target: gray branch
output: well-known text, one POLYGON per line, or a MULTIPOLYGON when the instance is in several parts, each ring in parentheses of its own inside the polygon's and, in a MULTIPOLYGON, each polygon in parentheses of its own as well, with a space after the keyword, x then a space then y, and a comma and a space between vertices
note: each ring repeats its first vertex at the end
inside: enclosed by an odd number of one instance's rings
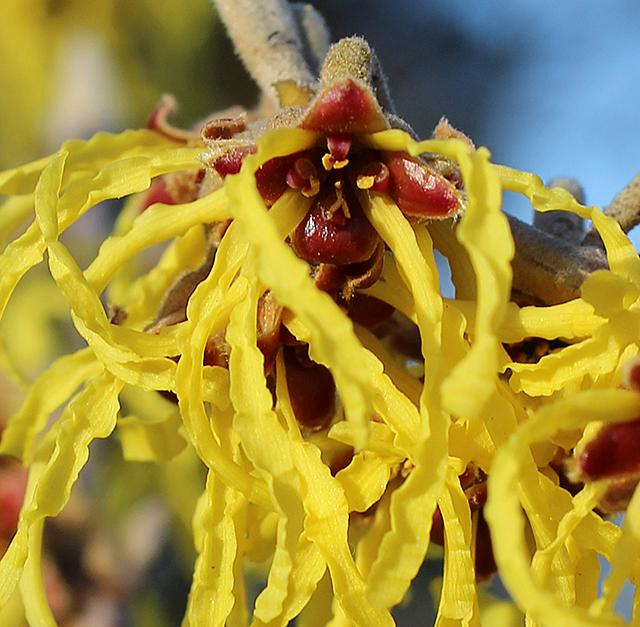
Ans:
POLYGON ((281 105, 275 85, 280 81, 293 81, 300 90, 313 90, 316 84, 316 77, 308 59, 317 64, 317 56, 325 45, 320 25, 322 18, 314 11, 305 13, 299 7, 295 9, 284 0, 212 0, 244 65, 260 88, 277 108, 281 105), (308 31, 301 33, 299 24, 308 31))

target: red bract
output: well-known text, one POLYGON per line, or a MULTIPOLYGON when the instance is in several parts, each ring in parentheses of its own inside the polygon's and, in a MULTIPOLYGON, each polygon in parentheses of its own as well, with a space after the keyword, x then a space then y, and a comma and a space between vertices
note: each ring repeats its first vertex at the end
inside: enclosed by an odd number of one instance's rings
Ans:
POLYGON ((587 443, 577 459, 580 477, 593 480, 636 474, 640 473, 640 418, 629 422, 612 424, 604 426, 592 440, 587 443))
POLYGON ((18 463, 13 461, 7 461, 5 457, 5 461, 0 461, 0 538, 8 538, 12 537, 16 530, 20 511, 23 503, 27 480, 28 471, 18 463))
POLYGON ((433 218, 447 218, 460 212, 460 191, 449 181, 406 153, 392 152, 383 152, 381 157, 389 172, 389 194, 403 213, 411 216, 433 218))
POLYGON ((286 371, 286 380, 293 411, 300 427, 307 431, 316 431, 327 427, 332 420, 335 410, 335 383, 329 370, 325 367, 310 360, 307 354, 306 345, 290 346, 283 347, 283 352, 286 371))
POLYGON ((352 191, 348 188, 343 192, 341 187, 327 187, 318 196, 306 217, 291 235, 291 246, 297 256, 308 261, 338 265, 346 265, 366 261, 375 251, 379 238, 375 230, 367 219, 352 191), (345 215, 348 210, 349 216, 345 215))
POLYGON ((350 79, 328 86, 321 91, 311 104, 300 125, 303 128, 333 134, 351 134, 370 133, 387 129, 389 126, 373 93, 350 79))

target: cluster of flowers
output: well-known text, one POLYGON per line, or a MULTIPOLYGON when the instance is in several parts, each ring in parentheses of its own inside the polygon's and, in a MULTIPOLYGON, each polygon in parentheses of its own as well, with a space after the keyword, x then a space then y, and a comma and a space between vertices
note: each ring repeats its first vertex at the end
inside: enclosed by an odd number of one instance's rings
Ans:
MULTIPOLYGON (((55 155, 0 175, 0 193, 6 194, 3 239, 21 220, 34 219, 0 254, 0 312, 27 271, 44 260, 87 347, 54 361, 30 387, 25 402, 3 432, 0 453, 18 458, 30 471, 17 529, 0 564, 0 606, 6 604, 18 584, 30 626, 53 625, 40 565, 43 523, 61 512, 87 459, 91 441, 119 432, 125 458, 169 461, 188 447, 207 469, 206 484, 192 515, 197 557, 185 620, 187 625, 285 625, 298 616, 301 625, 393 625, 391 609, 403 600, 432 543, 444 544, 444 565, 437 624, 481 624, 477 584, 498 569, 510 594, 533 623, 548 625, 619 625, 612 607, 622 584, 637 574, 640 497, 633 496, 640 395, 640 259, 619 226, 596 209, 580 206, 566 190, 546 188, 537 177, 490 163, 489 154, 443 123, 432 140, 420 142, 383 112, 372 90, 354 77, 324 84, 306 107, 292 106, 268 123, 248 124, 244 118, 210 120, 197 140, 173 132, 158 114, 147 129, 69 142, 55 155), (552 306, 519 306, 510 300, 514 241, 501 205, 503 189, 526 195, 538 212, 561 209, 592 220, 606 247, 609 267, 586 278, 580 298, 552 306), (92 263, 83 271, 59 236, 100 201, 132 195, 92 263), (268 562, 266 582, 249 615, 244 571, 249 563, 268 562), (434 246, 448 259, 456 298, 441 296, 434 246), (153 268, 137 272, 139 254, 160 242, 170 242, 153 268), (555 340, 553 351, 521 360, 522 343, 555 340), (613 570, 598 599, 599 555, 612 562, 613 570), (602 513, 629 506, 622 530, 605 519, 602 513)), ((491 625, 514 616, 494 606, 491 625)))

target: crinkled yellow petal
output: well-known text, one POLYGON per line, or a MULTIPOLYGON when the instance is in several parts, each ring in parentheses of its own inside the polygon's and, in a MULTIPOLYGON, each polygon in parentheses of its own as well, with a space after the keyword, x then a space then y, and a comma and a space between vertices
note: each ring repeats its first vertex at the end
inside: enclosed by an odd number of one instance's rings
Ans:
POLYGON ((345 615, 353 624, 370 627, 386 626, 390 627, 395 624, 388 610, 372 606, 365 592, 365 583, 353 560, 348 541, 349 512, 346 499, 340 483, 330 474, 330 470, 322 461, 319 449, 309 443, 293 442, 292 449, 296 465, 301 477, 303 501, 306 514, 305 531, 308 538, 318 546, 329 568, 335 597, 345 615))
POLYGON ((622 524, 622 531, 620 539, 616 545, 611 559, 612 571, 603 583, 603 595, 593 606, 594 613, 607 615, 611 613, 615 602, 627 578, 631 579, 633 574, 637 575, 638 559, 640 555, 640 491, 636 490, 626 511, 624 520, 622 524))
POLYGON ((395 490, 391 499, 391 528, 381 542, 377 559, 373 564, 367 580, 367 596, 375 606, 390 607, 402 601, 427 552, 436 500, 442 491, 442 447, 446 451, 446 430, 434 420, 430 437, 422 441, 416 450, 415 467, 401 486, 395 490))
MULTIPOLYGON (((116 303, 128 314, 123 326, 136 329, 143 329, 156 320, 165 295, 183 273, 197 269, 206 261, 207 247, 204 228, 200 224, 189 229, 184 235, 173 240, 167 247, 158 263, 146 274, 142 274, 141 259, 131 259, 120 266, 107 286, 107 293, 108 302, 116 303)), ((167 332, 166 328, 162 331, 167 332)))
POLYGON ((319 583, 314 594, 301 613, 296 620, 296 624, 300 627, 324 627, 329 625, 332 617, 332 612, 333 592, 329 573, 327 570, 319 583))
POLYGON ((179 430, 182 425, 182 421, 178 412, 173 412, 163 421, 152 424, 145 423, 135 416, 122 417, 118 421, 117 434, 121 444, 124 458, 130 461, 167 461, 172 459, 185 448, 186 442, 180 434, 179 430))
POLYGON ((610 318, 622 311, 631 307, 637 301, 640 294, 638 287, 626 276, 602 270, 594 272, 586 278, 581 287, 582 298, 593 306, 596 315, 606 318, 610 318))
MULTIPOLYGON (((126 131, 120 134, 98 133, 89 140, 70 140, 64 143, 61 150, 70 153, 69 171, 66 181, 67 183, 78 178, 86 177, 90 178, 107 164, 127 157, 153 155, 159 151, 175 147, 176 143, 153 131, 142 129, 126 131)), ((9 195, 26 194, 33 192, 40 175, 52 157, 48 156, 31 163, 0 173, 0 193, 9 195)))
MULTIPOLYGON (((557 527, 557 532, 553 541, 544 548, 537 551, 532 561, 532 569, 539 582, 544 581, 551 568, 552 561, 557 553, 566 543, 570 542, 577 527, 588 516, 597 516, 592 510, 598 505, 598 501, 606 489, 606 484, 592 484, 587 486, 573 498, 572 507, 564 514, 557 527)), ((592 591, 595 596, 595 586, 592 591)))
MULTIPOLYGON (((276 623, 283 627, 287 625, 302 612, 316 590, 319 582, 326 571, 326 563, 317 545, 309 541, 303 533, 300 538, 291 572, 289 593, 283 605, 283 612, 276 623)), ((260 625, 259 621, 255 621, 256 625, 260 625)))
POLYGON ((456 299, 473 300, 476 296, 476 284, 474 271, 467 251, 456 238, 456 226, 453 219, 448 220, 433 220, 428 223, 427 227, 434 241, 434 245, 439 252, 446 257, 451 274, 451 280, 455 288, 456 299))
POLYGON ((621 229, 620 225, 612 218, 606 216, 600 212, 598 208, 593 207, 590 216, 604 243, 607 253, 607 258, 610 270, 614 273, 626 276, 636 287, 640 289, 640 261, 637 250, 621 229))
POLYGON ((495 174, 499 179, 503 189, 519 193, 529 198, 534 209, 543 212, 555 210, 569 211, 576 214, 585 219, 591 219, 592 208, 583 206, 566 190, 561 187, 547 188, 539 177, 530 173, 518 171, 508 167, 494 164, 492 168, 495 174))
POLYGON ((367 216, 383 239, 391 249, 403 279, 413 297, 416 316, 421 335, 427 370, 426 382, 429 387, 434 385, 434 377, 438 371, 439 363, 440 326, 443 307, 437 284, 437 276, 432 251, 428 251, 429 258, 422 253, 421 246, 424 240, 425 246, 430 247, 430 241, 427 231, 422 227, 412 228, 408 221, 389 197, 366 192, 360 194, 363 207, 367 216))
POLYGON ((98 362, 90 349, 84 349, 71 355, 65 355, 57 360, 33 383, 21 408, 9 421, 2 435, 0 454, 12 455, 22 460, 27 465, 33 458, 34 451, 37 444, 36 439, 45 427, 52 412, 69 398, 83 382, 96 376, 103 370, 102 364, 98 362))
MULTIPOLYGON (((405 457, 404 452, 398 449, 394 446, 394 433, 385 423, 373 422, 371 426, 370 436, 366 446, 363 450, 372 452, 382 456, 391 457, 405 457)), ((345 421, 339 421, 331 427, 328 435, 331 439, 348 445, 353 447, 357 439, 357 433, 351 424, 345 421)))
POLYGON ((131 229, 124 235, 111 237, 104 241, 96 258, 85 272, 88 281, 97 292, 101 293, 106 285, 120 265, 143 249, 172 238, 183 235, 187 230, 195 225, 225 220, 229 218, 226 195, 222 189, 192 202, 179 205, 169 205, 155 204, 148 208, 135 220, 131 229))
POLYGON ((242 499, 242 495, 233 490, 220 481, 213 472, 208 471, 205 500, 201 502, 193 523, 199 532, 199 553, 195 567, 192 586, 189 596, 184 624, 193 627, 223 627, 235 603, 233 594, 234 582, 234 562, 236 558, 237 539, 233 516, 242 499))
MULTIPOLYGON (((384 373, 390 382, 380 387, 378 394, 387 394, 395 396, 400 391, 407 399, 397 401, 404 404, 408 398, 415 410, 418 405, 423 386, 420 380, 410 374, 389 352, 375 334, 359 325, 355 325, 355 331, 358 338, 361 342, 382 364, 384 373), (388 386, 388 391, 384 388, 388 386)), ((407 415, 404 419, 414 427, 418 427, 420 420, 418 414, 410 415, 413 410, 407 405, 404 411, 407 415)), ((406 432, 412 430, 405 427, 406 432)))
POLYGON ((559 400, 553 405, 541 409, 520 425, 505 447, 499 450, 494 461, 489 479, 488 500, 485 512, 492 531, 495 557, 506 584, 520 606, 527 609, 532 618, 550 626, 571 624, 580 627, 588 625, 622 625, 621 619, 608 613, 596 617, 581 608, 569 608, 552 593, 543 589, 535 582, 529 567, 530 559, 524 536, 524 520, 521 510, 518 492, 513 490, 513 486, 519 479, 530 443, 551 437, 556 430, 580 428, 595 419, 605 419, 609 421, 621 421, 636 418, 640 410, 640 402, 634 394, 613 390, 584 392, 579 395, 559 400))
MULTIPOLYGON (((37 222, 31 225, 24 234, 7 246, 0 257, 0 315, 4 310, 8 299, 16 285, 28 269, 40 262, 45 248, 44 237, 40 234, 42 229, 48 241, 54 241, 59 231, 63 230, 90 207, 103 199, 117 197, 147 188, 153 175, 197 165, 197 151, 190 149, 169 149, 166 140, 159 142, 145 131, 140 136, 140 147, 135 142, 137 135, 119 136, 102 135, 89 142, 69 142, 64 149, 30 169, 15 171, 5 179, 10 191, 12 184, 28 186, 26 191, 32 191, 36 182, 35 206, 37 222), (77 171, 67 178, 65 174, 75 167, 94 172, 96 165, 90 162, 97 152, 116 158, 125 157, 119 161, 109 162, 95 177, 79 178, 77 171), (64 189, 65 193, 59 199, 59 190, 64 189)), ((3 362, 11 369, 6 354, 2 351, 3 362)))
POLYGON ((370 384, 363 350, 353 334, 351 322, 328 294, 317 290, 308 273, 308 264, 296 257, 291 249, 282 240, 289 232, 279 234, 273 220, 267 211, 256 187, 253 172, 266 160, 310 147, 316 140, 318 135, 298 129, 281 129, 265 135, 258 142, 258 153, 245 158, 240 174, 226 178, 225 185, 231 204, 231 211, 242 230, 244 239, 250 243, 257 256, 258 275, 265 286, 272 290, 280 304, 290 309, 309 330, 312 340, 311 344, 322 362, 331 370, 348 418, 361 428, 360 444, 366 441, 371 407, 370 384))
POLYGON ((28 552, 20 582, 20 589, 24 604, 26 617, 30 627, 58 627, 47 602, 44 585, 41 560, 42 540, 45 519, 41 518, 32 524, 28 534, 28 552))
POLYGON ((374 519, 367 530, 363 538, 358 542, 356 550, 356 564, 360 573, 364 578, 368 578, 371 568, 375 561, 379 552, 381 542, 390 529, 391 522, 390 515, 390 502, 392 491, 391 486, 382 496, 380 500, 376 505, 374 519))
POLYGON ((53 242, 48 245, 49 255, 49 265, 52 276, 70 305, 72 318, 79 333, 88 343, 98 358, 119 377, 133 385, 139 385, 147 389, 170 389, 174 386, 171 376, 176 366, 171 360, 159 357, 140 357, 139 344, 150 346, 161 343, 162 339, 157 336, 110 325, 98 296, 95 291, 91 289, 72 256, 60 242, 53 242), (115 333, 122 339, 132 340, 132 346, 127 346, 128 342, 115 342, 115 333))
MULTIPOLYGON (((83 391, 79 393, 65 409, 62 416, 49 431, 37 450, 35 460, 30 469, 28 485, 17 531, 7 552, 0 562, 0 606, 4 605, 18 580, 22 577, 21 587, 27 616, 40 616, 46 603, 40 575, 35 568, 22 570, 28 557, 32 534, 38 532, 36 525, 46 517, 56 516, 68 501, 72 487, 88 458, 88 446, 93 439, 108 437, 115 427, 117 413, 119 409, 118 396, 123 384, 115 379, 107 372, 89 382, 83 391)), ((34 626, 48 624, 32 622, 34 626)))
MULTIPOLYGON (((342 540, 342 534, 343 522, 344 493, 340 490, 336 492, 335 479, 331 478, 326 485, 326 495, 334 494, 338 501, 332 499, 327 503, 316 502, 303 494, 305 509, 308 515, 306 525, 307 533, 302 533, 292 572, 293 589, 284 604, 292 609, 284 612, 283 617, 289 620, 298 613, 306 602, 310 601, 302 615, 302 624, 327 624, 329 619, 330 599, 334 598, 327 584, 328 577, 319 582, 328 562, 321 556, 329 554, 335 559, 330 560, 330 575, 340 583, 353 574, 353 566, 342 548, 346 538, 342 540), (305 555, 302 550, 318 550, 322 561, 310 561, 316 570, 310 570, 310 564, 305 564, 305 555), (326 521, 319 527, 317 517, 326 518, 330 513, 336 518, 326 521), (298 567, 303 569, 300 579, 306 586, 298 585, 298 567), (331 541, 340 543, 337 550, 331 548, 331 541), (314 542, 307 548, 307 536, 314 542), (314 539, 314 531, 322 533, 314 539)), ((309 443, 304 445, 290 403, 285 376, 278 376, 276 386, 278 406, 282 411, 295 445, 293 452, 298 460, 304 460, 314 449, 309 443)), ((346 607, 352 618, 368 611, 366 601, 355 594, 348 598, 346 607)), ((377 431, 385 432, 381 436, 389 445, 394 434, 383 423, 373 423, 370 439, 366 445, 375 447, 377 431)), ((341 606, 336 606, 332 625, 351 624, 341 606)), ((350 422, 340 421, 333 427, 352 434, 351 439, 355 441, 359 438, 350 422)), ((312 493, 313 499, 321 498, 322 482, 320 476, 313 475, 312 493)), ((303 474, 313 469, 318 462, 315 451, 312 458, 298 467, 303 474)), ((277 372, 284 373, 284 362, 280 351, 276 362, 277 372)), ((294 325, 294 329, 305 336, 306 330, 299 325, 294 325)), ((358 566, 357 572, 364 573, 358 566)))
POLYGON ((474 556, 471 550, 473 533, 471 516, 467 498, 461 488, 457 473, 450 466, 447 473, 447 486, 438 501, 444 524, 445 546, 444 572, 436 627, 459 625, 480 625, 478 602, 476 594, 474 556))
POLYGON ((463 469, 471 460, 481 468, 486 469, 490 468, 496 448, 493 440, 484 422, 476 420, 463 420, 459 419, 451 427, 449 438, 449 455, 462 460, 463 469))
POLYGON ((234 516, 234 522, 236 533, 236 558, 233 567, 233 584, 232 594, 234 601, 233 607, 227 619, 226 627, 248 627, 249 621, 249 615, 247 593, 245 583, 244 558, 246 546, 248 539, 250 516, 251 511, 255 509, 248 502, 246 498, 242 497, 241 505, 237 507, 234 516))
POLYGON ((439 406, 438 386, 443 375, 440 349, 443 307, 437 284, 437 276, 429 234, 423 226, 413 229, 394 203, 387 197, 367 193, 360 196, 366 200, 362 204, 369 219, 392 251, 404 280, 413 295, 415 312, 422 341, 422 351, 425 358, 425 384, 420 400, 420 411, 422 422, 422 434, 416 438, 415 461, 416 466, 406 481, 394 494, 391 501, 391 529, 382 541, 378 557, 372 566, 367 582, 367 595, 379 607, 391 607, 401 601, 424 559, 429 543, 431 524, 437 498, 442 490, 446 468, 448 420, 439 406))
MULTIPOLYGON (((99 134, 88 142, 70 141, 55 155, 0 175, 0 193, 27 194, 34 191, 41 175, 54 159, 60 159, 59 155, 67 155, 61 189, 65 192, 60 200, 60 206, 57 218, 60 232, 93 205, 107 198, 116 198, 148 188, 151 177, 167 172, 199 166, 197 149, 171 149, 172 143, 149 131, 136 131, 119 135, 99 134)), ((37 226, 31 225, 24 234, 9 244, 0 257, 0 312, 4 310, 6 300, 17 282, 26 271, 41 260, 44 247, 37 226)), ((63 165, 59 160, 56 169, 63 165)))
MULTIPOLYGON (((420 417, 416 406, 402 391, 409 391, 417 399, 421 391, 420 383, 399 367, 386 353, 376 338, 363 328, 356 328, 357 339, 366 339, 361 343, 368 349, 367 343, 376 347, 375 351, 366 351, 365 356, 372 381, 373 395, 373 409, 397 434, 395 446, 407 456, 412 455, 415 430, 420 428, 420 417), (390 373, 403 383, 396 387, 390 377, 390 373), (384 364, 378 359, 386 355, 387 359, 384 364)), ((284 311, 283 322, 288 330, 300 341, 307 342, 311 340, 310 333, 298 318, 294 317, 290 311, 284 311)), ((357 449, 361 447, 359 426, 351 423, 339 423, 334 426, 349 434, 349 444, 357 449)), ((323 363, 321 357, 316 354, 313 343, 309 349, 310 357, 319 363, 323 363)), ((364 446, 370 448, 371 441, 364 446)), ((370 431, 369 440, 373 436, 370 431)))
MULTIPOLYGON (((505 316, 497 332, 500 341, 506 343, 515 343, 531 337, 550 339, 562 338, 566 339, 583 338, 592 335, 596 328, 606 322, 605 318, 594 313, 593 305, 582 299, 575 299, 562 304, 545 307, 539 307, 529 306, 520 308, 514 302, 509 302, 506 309, 505 316)), ((445 301, 446 305, 456 308, 462 312, 469 323, 471 333, 474 327, 476 303, 472 301, 445 301)))
POLYGON ((8 627, 29 627, 26 619, 19 589, 17 589, 9 599, 6 604, 0 608, 0 624, 5 625, 8 627))
POLYGON ((616 221, 602 214, 598 208, 581 206, 570 193, 559 187, 549 188, 545 187, 540 178, 532 174, 511 169, 505 166, 492 165, 493 169, 499 177, 504 189, 518 192, 528 197, 535 209, 539 211, 562 210, 573 212, 583 218, 592 220, 605 245, 610 269, 613 272, 625 275, 637 285, 640 285, 640 263, 637 252, 616 221))
POLYGON ((204 407, 203 388, 203 367, 204 349, 209 335, 226 326, 230 310, 229 303, 237 304, 246 295, 246 284, 240 281, 230 285, 246 253, 246 246, 237 238, 237 230, 232 223, 223 239, 210 274, 196 289, 189 301, 187 311, 188 322, 182 325, 178 339, 181 356, 176 372, 176 391, 183 420, 190 438, 200 457, 207 466, 215 470, 223 481, 243 493, 250 501, 258 503, 267 509, 272 509, 272 502, 264 482, 251 476, 242 468, 222 452, 214 434, 204 407))
POLYGON ((416 322, 413 299, 412 294, 403 280, 398 270, 397 265, 394 259, 391 255, 385 255, 383 267, 380 280, 362 292, 375 297, 391 305, 396 309, 401 312, 410 320, 416 322))
POLYGON ((461 163, 467 187, 468 206, 457 230, 458 238, 468 251, 477 279, 477 307, 474 327, 471 331, 474 335, 474 342, 470 352, 456 367, 451 376, 443 385, 443 395, 447 407, 451 412, 469 419, 480 416, 484 411, 484 404, 494 392, 494 381, 498 366, 498 345, 496 333, 504 318, 511 288, 511 269, 510 262, 514 254, 514 247, 507 219, 501 212, 501 192, 499 184, 488 161, 488 151, 479 150, 469 156, 469 171, 465 173, 465 162, 461 163))
POLYGON ((22 195, 32 193, 34 190, 38 179, 45 167, 49 164, 51 157, 47 156, 31 163, 20 166, 16 168, 4 171, 0 175, 0 193, 8 195, 22 195))
MULTIPOLYGON (((281 515, 278 525, 275 552, 266 587, 256 599, 254 615, 266 624, 282 613, 284 602, 288 594, 293 559, 304 524, 304 515, 300 494, 300 480, 296 471, 290 448, 290 438, 272 408, 272 397, 267 387, 264 372, 263 356, 257 346, 257 307, 260 294, 258 282, 255 274, 250 278, 242 276, 237 280, 249 280, 249 297, 232 312, 226 336, 231 348, 229 361, 230 377, 230 397, 236 411, 233 422, 234 431, 238 433, 245 453, 260 475, 265 479, 281 515)), ((245 262, 244 272, 248 274, 255 269, 252 263, 245 262)))
POLYGON ((342 485, 348 502, 350 511, 364 512, 377 502, 381 497, 385 490, 389 481, 392 467, 402 461, 402 457, 383 457, 368 451, 364 451, 355 455, 348 467, 339 471, 336 476, 342 485))
POLYGON ((592 337, 541 358, 537 364, 511 363, 508 366, 513 372, 509 382, 514 392, 523 391, 532 396, 549 396, 554 392, 570 385, 579 385, 587 375, 594 380, 601 375, 613 371, 619 362, 621 353, 628 344, 635 342, 640 335, 640 317, 628 311, 621 311, 605 325, 600 326, 594 330, 592 337))

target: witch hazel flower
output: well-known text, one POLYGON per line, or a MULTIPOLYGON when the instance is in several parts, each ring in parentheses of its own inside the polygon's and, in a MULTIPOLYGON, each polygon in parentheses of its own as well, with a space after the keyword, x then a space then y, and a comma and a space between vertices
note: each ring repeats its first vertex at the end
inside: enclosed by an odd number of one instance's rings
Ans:
MULTIPOLYGON (((30 472, 15 534, 0 565, 0 606, 19 588, 30 625, 53 625, 39 565, 42 529, 65 507, 94 440, 118 436, 125 459, 169 465, 193 499, 177 499, 176 516, 191 517, 196 558, 184 625, 315 624, 393 625, 392 611, 406 596, 432 544, 443 544, 444 557, 437 623, 479 625, 483 617, 497 623, 519 611, 540 625, 620 625, 612 606, 622 581, 635 578, 638 551, 632 516, 621 531, 603 516, 602 499, 610 485, 601 473, 569 486, 566 467, 588 450, 590 437, 605 423, 628 424, 640 414, 638 389, 621 386, 625 366, 640 350, 637 316, 640 270, 637 254, 615 220, 577 202, 564 188, 546 188, 537 177, 491 163, 489 154, 443 120, 430 140, 420 141, 394 113, 377 59, 364 39, 348 38, 329 48, 317 13, 268 0, 217 4, 247 67, 270 100, 273 111, 222 112, 187 133, 168 125, 169 100, 153 113, 147 129, 68 142, 52 156, 0 175, 0 192, 9 197, 1 209, 29 224, 20 235, 0 223, 9 242, 0 255, 0 313, 28 270, 43 262, 70 309, 70 318, 86 346, 54 361, 28 388, 26 400, 3 432, 0 453, 14 455, 30 472), (605 247, 581 246, 508 219, 501 211, 503 190, 524 194, 538 212, 566 211, 592 221, 605 247), (94 260, 82 270, 59 236, 103 199, 130 197, 94 260), (496 567, 519 610, 491 603, 481 589, 496 567), (453 299, 441 295, 435 249, 447 258, 456 292, 453 299), (247 609, 249 567, 265 562, 267 574, 253 606, 247 609), (614 573, 598 598, 599 555, 611 561, 614 573), (138 261, 147 249, 166 241, 166 249, 150 269, 138 261), (184 471, 186 458, 207 476, 202 486, 184 471)), ((632 495, 627 510, 634 514, 640 501, 632 495)), ((11 355, 4 351, 1 362, 11 371, 11 355)))

